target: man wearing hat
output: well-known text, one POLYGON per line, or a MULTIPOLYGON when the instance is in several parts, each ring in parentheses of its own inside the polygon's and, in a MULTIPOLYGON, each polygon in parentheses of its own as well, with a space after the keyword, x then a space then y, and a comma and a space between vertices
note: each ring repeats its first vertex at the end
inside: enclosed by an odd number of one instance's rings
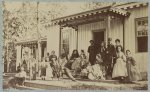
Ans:
POLYGON ((91 40, 89 41, 91 45, 88 47, 89 59, 90 64, 93 65, 96 63, 96 56, 97 52, 96 54, 96 48, 93 40, 91 40))
POLYGON ((105 67, 106 65, 106 75, 107 79, 109 77, 110 79, 112 75, 113 65, 113 59, 115 52, 115 48, 113 44, 112 43, 112 38, 108 38, 108 44, 106 50, 106 60, 105 65, 106 63, 105 67))

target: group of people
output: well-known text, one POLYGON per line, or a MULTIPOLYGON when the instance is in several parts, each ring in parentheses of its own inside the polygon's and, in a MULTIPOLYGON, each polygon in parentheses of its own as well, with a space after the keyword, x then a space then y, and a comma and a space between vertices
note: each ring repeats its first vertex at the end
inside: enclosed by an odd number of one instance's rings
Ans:
MULTIPOLYGON (((28 63, 24 59, 22 62, 21 67, 25 69, 22 69, 31 77, 29 78, 35 80, 37 75, 38 70, 41 73, 39 73, 42 80, 50 80, 54 78, 54 77, 60 79, 58 78, 63 78, 63 76, 64 74, 70 78, 71 80, 76 81, 76 77, 87 78, 92 80, 96 80, 103 79, 103 80, 108 79, 117 79, 121 81, 123 81, 127 79, 129 83, 130 82, 140 80, 142 79, 139 71, 137 67, 136 61, 134 59, 131 55, 131 54, 130 50, 126 50, 125 54, 124 51, 124 50, 120 43, 120 40, 118 39, 115 40, 116 45, 113 45, 112 43, 112 39, 108 37, 108 41, 107 46, 106 46, 105 42, 101 42, 100 45, 96 44, 93 40, 90 40, 90 44, 92 45, 89 46, 87 51, 89 55, 86 55, 84 50, 81 50, 79 54, 78 50, 73 50, 73 51, 70 57, 69 57, 67 53, 63 50, 60 56, 58 58, 55 54, 55 51, 52 51, 49 55, 49 53, 46 54, 48 55, 41 60, 43 61, 37 63, 36 59, 34 57, 33 59, 33 54, 31 52, 31 58, 30 58, 28 63)), ((22 72, 19 69, 18 67, 18 72, 22 72)))
POLYGON ((65 52, 64 50, 61 55, 59 56, 61 57, 57 57, 55 54, 55 51, 52 51, 51 54, 47 53, 47 56, 44 58, 43 59, 41 63, 40 64, 40 75, 43 80, 45 80, 46 78, 46 80, 54 78, 54 77, 60 79, 58 78, 62 78, 64 74, 66 75, 74 81, 76 81, 74 77, 75 77, 78 71, 81 71, 81 68, 84 67, 84 66, 87 62, 86 57, 84 51, 85 50, 81 50, 81 52, 80 56, 77 50, 74 50, 70 58, 68 58, 68 56, 65 52), (71 71, 74 70, 73 72, 71 71))
POLYGON ((91 65, 94 65, 101 61, 101 63, 98 63, 104 68, 102 68, 102 72, 104 69, 105 73, 105 75, 104 73, 106 79, 119 79, 119 80, 124 82, 126 79, 129 82, 140 80, 142 79, 139 71, 137 67, 136 62, 132 56, 131 57, 131 52, 130 50, 126 50, 125 54, 122 45, 121 47, 120 40, 118 39, 115 40, 116 45, 113 45, 112 43, 112 39, 110 38, 108 38, 108 43, 106 47, 104 42, 102 42, 100 46, 95 44, 93 40, 90 41, 91 44, 88 49, 89 55, 89 61, 91 65))
POLYGON ((122 45, 121 47, 120 40, 118 39, 115 40, 116 45, 113 45, 112 43, 112 39, 110 38, 108 38, 108 42, 107 47, 104 42, 103 43, 102 41, 100 45, 95 44, 93 40, 90 40, 90 44, 91 44, 88 48, 88 50, 89 56, 86 55, 84 50, 81 50, 79 55, 79 53, 78 50, 73 50, 73 51, 70 57, 68 59, 68 54, 65 53, 65 51, 63 51, 59 58, 56 56, 54 51, 53 50, 50 56, 48 52, 47 55, 43 60, 44 60, 43 63, 44 65, 44 61, 49 62, 47 67, 41 68, 41 76, 45 76, 41 78, 44 79, 44 78, 46 75, 52 78, 53 77, 62 77, 63 74, 65 74, 74 81, 76 77, 87 78, 92 79, 90 80, 107 79, 117 79, 122 81, 127 80, 130 82, 140 80, 142 79, 139 71, 137 67, 136 62, 132 56, 130 50, 126 50, 125 54, 122 45))
POLYGON ((58 70, 57 65, 58 65, 57 62, 57 56, 55 55, 55 51, 52 51, 51 54, 51 56, 48 52, 46 57, 42 59, 42 63, 41 61, 39 65, 40 65, 40 75, 43 81, 44 80, 47 79, 45 80, 50 80, 54 77, 58 77, 57 72, 54 72, 58 70))

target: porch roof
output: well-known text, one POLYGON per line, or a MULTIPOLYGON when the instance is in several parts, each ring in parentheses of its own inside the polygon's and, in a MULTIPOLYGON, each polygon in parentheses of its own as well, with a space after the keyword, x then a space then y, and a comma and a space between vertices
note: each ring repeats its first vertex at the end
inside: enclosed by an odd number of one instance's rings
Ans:
POLYGON ((67 16, 58 18, 51 21, 55 24, 59 24, 63 22, 66 22, 71 20, 72 22, 72 20, 84 18, 88 16, 91 16, 99 14, 108 13, 112 13, 117 14, 123 16, 128 16, 129 14, 130 13, 125 10, 121 9, 120 9, 116 7, 109 6, 105 6, 107 7, 104 7, 92 10, 79 13, 72 15, 67 16))
MULTIPOLYGON (((33 44, 37 44, 38 40, 39 39, 31 39, 33 40, 29 39, 31 40, 24 40, 16 42, 16 45, 24 45, 33 44)), ((41 38, 42 43, 43 41, 47 41, 47 38, 41 38)))

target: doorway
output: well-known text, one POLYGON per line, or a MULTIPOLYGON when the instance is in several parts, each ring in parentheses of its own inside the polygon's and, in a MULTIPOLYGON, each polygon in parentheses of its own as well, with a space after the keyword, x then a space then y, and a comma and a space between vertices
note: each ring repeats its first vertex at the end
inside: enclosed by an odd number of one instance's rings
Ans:
POLYGON ((93 31, 93 39, 95 43, 96 46, 100 46, 100 43, 105 40, 105 31, 104 30, 100 31, 102 30, 98 31, 100 30, 96 31, 93 31))

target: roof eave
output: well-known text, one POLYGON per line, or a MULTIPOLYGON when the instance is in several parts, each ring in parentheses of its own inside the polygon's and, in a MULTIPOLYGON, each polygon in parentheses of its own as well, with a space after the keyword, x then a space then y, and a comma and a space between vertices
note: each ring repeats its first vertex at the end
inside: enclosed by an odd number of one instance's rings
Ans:
POLYGON ((105 13, 109 12, 107 13, 111 12, 121 15, 121 16, 125 16, 125 17, 129 15, 129 14, 130 13, 125 10, 115 8, 117 7, 108 6, 106 7, 101 8, 88 11, 76 14, 72 15, 59 18, 58 18, 51 21, 55 24, 60 24, 61 22, 68 21, 80 18, 82 17, 82 18, 87 16, 92 15, 104 13, 105 13))

